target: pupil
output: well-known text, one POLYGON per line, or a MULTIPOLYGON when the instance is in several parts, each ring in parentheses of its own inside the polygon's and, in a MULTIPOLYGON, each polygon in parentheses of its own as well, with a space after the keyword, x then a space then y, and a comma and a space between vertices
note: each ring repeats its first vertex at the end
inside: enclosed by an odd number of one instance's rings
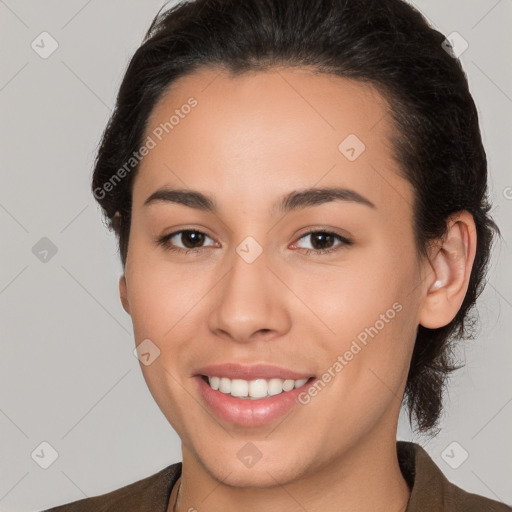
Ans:
POLYGON ((187 232, 182 235, 182 240, 185 246, 189 248, 195 248, 194 244, 200 243, 203 239, 203 234, 193 231, 189 231, 191 232, 187 232), (191 238, 192 242, 190 244, 189 241, 191 238))
MULTIPOLYGON (((332 235, 324 233, 316 233, 318 234, 314 235, 314 241, 313 246, 317 249, 324 249, 327 247, 317 247, 317 242, 320 238, 320 245, 322 245, 322 238, 327 239, 327 242, 332 241, 329 239, 332 239, 332 235)), ((325 239, 324 242, 325 244, 325 239)))

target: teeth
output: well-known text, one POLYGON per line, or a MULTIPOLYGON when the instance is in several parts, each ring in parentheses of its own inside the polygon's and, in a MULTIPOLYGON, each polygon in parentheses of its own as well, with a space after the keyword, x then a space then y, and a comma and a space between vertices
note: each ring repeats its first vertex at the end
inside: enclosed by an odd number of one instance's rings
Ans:
POLYGON ((208 377, 209 383, 212 388, 212 389, 217 390, 219 389, 220 382, 220 378, 218 377, 208 377))
POLYGON ((288 379, 284 380, 279 378, 265 379, 257 379, 249 381, 241 379, 231 379, 223 377, 212 376, 208 376, 208 381, 212 389, 217 390, 225 394, 229 394, 234 397, 253 399, 260 399, 279 394, 284 391, 286 392, 304 385, 309 379, 302 379, 298 380, 288 379))

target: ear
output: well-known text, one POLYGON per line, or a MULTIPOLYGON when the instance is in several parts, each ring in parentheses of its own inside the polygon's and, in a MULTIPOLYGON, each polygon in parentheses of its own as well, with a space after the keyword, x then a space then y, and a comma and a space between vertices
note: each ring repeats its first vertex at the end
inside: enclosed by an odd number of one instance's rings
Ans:
POLYGON ((125 275, 124 274, 120 277, 119 284, 119 288, 120 298, 124 309, 129 315, 130 313, 129 304, 127 296, 127 288, 125 275))
POLYGON ((475 223, 471 214, 465 210, 451 217, 447 222, 448 229, 445 237, 434 246, 429 257, 431 269, 425 281, 425 289, 421 308, 419 314, 419 322, 422 326, 432 329, 442 327, 451 322, 459 310, 466 294, 476 251, 477 240, 475 223))

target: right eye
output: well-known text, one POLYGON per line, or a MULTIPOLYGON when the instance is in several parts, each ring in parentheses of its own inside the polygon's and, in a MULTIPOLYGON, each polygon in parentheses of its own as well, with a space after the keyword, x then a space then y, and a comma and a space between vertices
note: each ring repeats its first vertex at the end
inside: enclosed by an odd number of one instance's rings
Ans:
POLYGON ((195 245, 204 243, 205 238, 211 238, 201 231, 195 230, 180 230, 164 236, 158 239, 157 243, 162 246, 167 250, 187 254, 191 252, 200 252, 204 247, 195 247, 195 245), (183 248, 175 244, 180 242, 183 244, 183 248))

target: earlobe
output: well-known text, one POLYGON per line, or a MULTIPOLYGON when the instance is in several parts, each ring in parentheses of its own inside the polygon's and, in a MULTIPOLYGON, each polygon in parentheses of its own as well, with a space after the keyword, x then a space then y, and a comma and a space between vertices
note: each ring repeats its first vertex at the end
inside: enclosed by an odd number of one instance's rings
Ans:
POLYGON ((434 284, 430 287, 430 291, 434 291, 442 287, 444 282, 439 279, 434 282, 434 284))
POLYGON ((441 244, 436 246, 429 260, 431 271, 425 283, 425 294, 419 316, 419 323, 423 326, 432 329, 442 327, 451 322, 459 310, 466 294, 476 251, 476 230, 473 218, 469 212, 463 211, 449 221, 448 230, 441 244))
POLYGON ((127 288, 125 275, 124 274, 120 277, 119 282, 119 290, 121 302, 125 311, 129 314, 130 314, 129 304, 127 296, 127 288))

